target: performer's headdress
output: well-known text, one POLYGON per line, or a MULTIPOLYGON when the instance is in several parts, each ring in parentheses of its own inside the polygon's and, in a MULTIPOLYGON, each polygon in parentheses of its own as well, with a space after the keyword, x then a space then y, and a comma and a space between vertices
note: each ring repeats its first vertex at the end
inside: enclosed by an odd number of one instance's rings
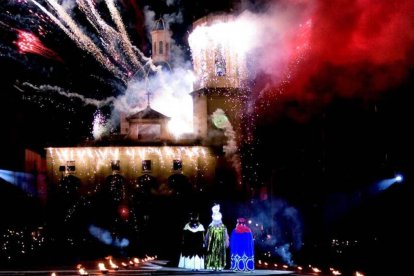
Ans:
POLYGON ((220 205, 215 203, 213 207, 212 206, 212 210, 213 214, 219 212, 220 212, 220 205))
POLYGON ((197 212, 191 212, 190 215, 190 221, 193 222, 198 222, 199 220, 199 216, 197 212))
POLYGON ((219 204, 215 204, 212 208, 212 218, 213 222, 221 222, 222 216, 222 214, 220 212, 220 206, 219 204))
POLYGON ((237 221, 237 223, 242 224, 246 224, 246 219, 244 218, 238 218, 237 221))
POLYGON ((194 227, 198 225, 199 225, 199 216, 197 212, 191 212, 189 218, 189 222, 190 226, 194 227))
POLYGON ((250 228, 246 225, 246 219, 244 218, 238 218, 237 220, 237 224, 235 230, 236 232, 240 233, 244 233, 251 232, 250 228))

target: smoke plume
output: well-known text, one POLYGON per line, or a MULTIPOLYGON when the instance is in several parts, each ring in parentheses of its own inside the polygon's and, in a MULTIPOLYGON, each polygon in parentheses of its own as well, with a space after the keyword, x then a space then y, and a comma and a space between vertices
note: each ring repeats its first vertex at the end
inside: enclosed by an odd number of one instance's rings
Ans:
POLYGON ((294 207, 289 205, 285 200, 279 199, 275 199, 271 200, 258 202, 253 211, 252 222, 252 229, 258 236, 256 239, 257 246, 264 252, 270 251, 278 255, 282 261, 290 265, 293 264, 292 252, 299 250, 302 246, 303 228, 303 223, 299 211, 294 207))
POLYGON ((110 231, 107 230, 96 226, 94 225, 90 225, 88 229, 90 234, 96 238, 103 243, 107 245, 113 246, 121 248, 127 247, 129 244, 129 240, 125 238, 121 237, 113 236, 110 231))
POLYGON ((238 148, 236 138, 236 134, 230 122, 222 109, 218 109, 211 115, 211 119, 216 127, 224 130, 224 134, 227 140, 227 144, 223 145, 223 150, 227 159, 229 160, 233 167, 234 167, 238 177, 239 184, 241 180, 241 162, 240 157, 238 153, 238 148))
POLYGON ((258 91, 271 84, 262 94, 264 101, 272 101, 284 99, 319 105, 329 103, 333 97, 348 97, 369 98, 374 97, 380 92, 388 91, 400 85, 407 77, 409 70, 414 64, 413 52, 414 48, 414 2, 409 0, 395 1, 356 0, 348 1, 336 0, 330 1, 274 1, 266 11, 259 14, 241 14, 241 16, 250 16, 252 22, 258 26, 258 39, 260 43, 254 56, 257 61, 255 69, 258 74, 256 78, 258 91))

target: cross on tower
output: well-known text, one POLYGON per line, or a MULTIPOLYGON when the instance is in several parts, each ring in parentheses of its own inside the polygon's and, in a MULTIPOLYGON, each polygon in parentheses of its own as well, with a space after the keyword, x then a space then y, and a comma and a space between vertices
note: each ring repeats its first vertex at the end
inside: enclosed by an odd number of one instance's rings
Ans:
POLYGON ((150 96, 151 94, 149 90, 146 94, 147 96, 147 105, 149 108, 150 104, 150 96))

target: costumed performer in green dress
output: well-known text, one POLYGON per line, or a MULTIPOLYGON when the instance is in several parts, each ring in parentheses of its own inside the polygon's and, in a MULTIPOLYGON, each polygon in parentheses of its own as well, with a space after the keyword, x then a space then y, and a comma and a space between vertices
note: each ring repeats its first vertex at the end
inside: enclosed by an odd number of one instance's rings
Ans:
POLYGON ((226 264, 226 250, 229 245, 229 237, 228 232, 226 226, 222 222, 222 215, 220 212, 220 205, 216 204, 212 207, 212 221, 209 226, 206 233, 205 240, 207 249, 206 256, 206 262, 205 264, 207 269, 219 270, 223 270, 226 264))

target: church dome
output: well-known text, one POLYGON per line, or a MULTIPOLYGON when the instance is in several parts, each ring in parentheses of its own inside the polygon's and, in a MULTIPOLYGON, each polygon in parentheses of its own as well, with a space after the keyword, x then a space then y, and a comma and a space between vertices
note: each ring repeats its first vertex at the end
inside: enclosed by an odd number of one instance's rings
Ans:
POLYGON ((161 30, 167 30, 166 24, 164 20, 161 18, 157 20, 156 20, 154 24, 154 26, 152 30, 152 31, 161 30))

